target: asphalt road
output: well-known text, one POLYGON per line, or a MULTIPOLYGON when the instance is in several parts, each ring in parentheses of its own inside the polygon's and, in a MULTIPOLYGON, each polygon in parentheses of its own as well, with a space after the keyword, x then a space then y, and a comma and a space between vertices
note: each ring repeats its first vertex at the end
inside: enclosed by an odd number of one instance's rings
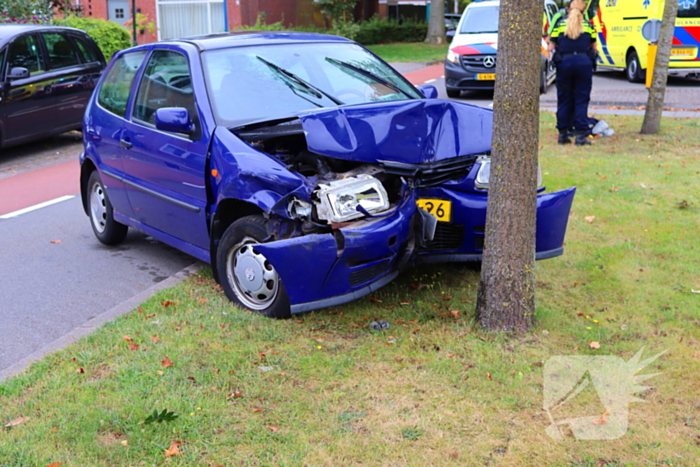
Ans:
MULTIPOLYGON (((3 241, 0 251, 0 354, 0 374, 21 360, 29 357, 93 318, 122 303, 197 261, 193 258, 135 231, 131 232, 124 243, 116 247, 107 247, 98 242, 92 232, 88 218, 83 212, 79 194, 75 192, 72 198, 10 218, 0 218, 0 237, 3 241)), ((32 191, 45 192, 48 184, 59 183, 67 180, 40 181, 32 188, 32 169, 41 167, 44 172, 62 165, 56 163, 77 159, 81 146, 74 135, 65 135, 59 138, 3 151, 0 155, 0 190, 12 180, 8 175, 20 174, 32 191)), ((0 200, 0 215, 2 211, 3 200, 0 200)))

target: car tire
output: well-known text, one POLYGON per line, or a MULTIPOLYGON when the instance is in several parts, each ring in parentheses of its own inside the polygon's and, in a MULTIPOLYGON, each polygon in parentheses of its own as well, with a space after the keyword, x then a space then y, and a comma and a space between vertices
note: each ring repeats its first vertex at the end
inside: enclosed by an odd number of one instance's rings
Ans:
POLYGON ((645 78, 645 73, 642 69, 638 56, 637 52, 633 50, 628 53, 627 57, 627 61, 625 70, 628 81, 634 83, 639 83, 644 82, 645 78))
POLYGON ((285 319, 291 316, 289 299, 284 284, 274 268, 266 258, 255 249, 255 245, 261 243, 268 237, 266 221, 261 215, 253 215, 241 218, 229 226, 222 237, 216 255, 216 263, 222 288, 229 299, 235 304, 240 307, 271 318, 285 319))
POLYGON ((459 98, 461 94, 461 91, 459 90, 450 89, 446 89, 446 93, 449 98, 459 98))
POLYGON ((122 242, 126 237, 128 230, 128 226, 116 222, 113 217, 113 209, 106 190, 97 171, 93 171, 89 178, 87 187, 88 199, 88 212, 91 222, 92 229, 95 235, 100 242, 107 245, 114 245, 122 242))

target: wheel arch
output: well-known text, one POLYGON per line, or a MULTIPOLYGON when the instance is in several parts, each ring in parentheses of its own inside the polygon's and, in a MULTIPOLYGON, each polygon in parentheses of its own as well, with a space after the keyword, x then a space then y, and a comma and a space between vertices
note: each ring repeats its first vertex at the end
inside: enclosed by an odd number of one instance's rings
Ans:
POLYGON ((226 199, 218 203, 216 210, 212 217, 210 227, 210 257, 212 258, 211 265, 214 279, 219 282, 218 270, 215 259, 217 254, 218 246, 224 233, 228 228, 232 224, 239 219, 251 215, 262 214, 263 210, 259 207, 251 203, 237 199, 226 199))
POLYGON ((88 198, 88 183, 90 176, 92 172, 97 170, 95 165, 93 161, 87 158, 81 163, 80 182, 80 189, 82 205, 85 213, 89 215, 88 198))

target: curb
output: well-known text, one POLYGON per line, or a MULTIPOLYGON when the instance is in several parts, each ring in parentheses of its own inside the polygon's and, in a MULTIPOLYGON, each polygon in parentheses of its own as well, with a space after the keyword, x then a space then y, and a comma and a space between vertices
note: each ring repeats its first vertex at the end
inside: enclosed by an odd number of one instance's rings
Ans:
POLYGON ((95 331, 104 324, 137 308, 145 301, 158 292, 176 285, 183 280, 188 278, 198 271, 203 267, 203 263, 195 262, 162 281, 154 285, 101 314, 90 319, 67 334, 55 340, 9 367, 0 371, 0 382, 11 377, 18 375, 27 369, 31 364, 40 360, 52 353, 62 349, 95 331))

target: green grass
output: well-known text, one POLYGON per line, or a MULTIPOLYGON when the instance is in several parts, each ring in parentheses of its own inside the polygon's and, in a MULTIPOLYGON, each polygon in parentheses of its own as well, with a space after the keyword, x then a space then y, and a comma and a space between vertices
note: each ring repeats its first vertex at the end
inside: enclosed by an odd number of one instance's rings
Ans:
MULTIPOLYGON (((700 119, 665 119, 661 136, 640 136, 641 117, 604 116, 617 135, 596 140, 592 147, 557 146, 553 115, 542 113, 541 162, 548 190, 578 186, 563 256, 537 263, 537 328, 522 336, 486 332, 473 321, 479 273, 473 266, 449 265, 406 270, 394 283, 355 303, 275 321, 235 309, 228 303, 207 269, 85 338, 33 365, 27 372, 0 384, 0 421, 4 424, 26 416, 23 422, 0 432, 0 467, 44 467, 58 462, 66 466, 432 466, 565 467, 700 466, 700 317, 700 294, 700 257, 697 240, 700 233, 700 119), (543 410, 543 367, 549 357, 563 355, 614 355, 626 361, 644 347, 643 358, 667 351, 640 374, 661 373, 643 383, 654 388, 637 394, 647 402, 630 404, 629 431, 617 440, 550 439, 544 432, 550 421, 543 410), (369 330, 369 322, 385 319, 392 325, 386 332, 369 330), (179 454, 165 457, 175 440, 179 454), (179 417, 156 416, 165 411, 179 417)), ((569 408, 581 415, 602 415, 594 398, 583 397, 569 408)))
POLYGON ((436 45, 424 43, 391 43, 387 44, 368 45, 367 48, 388 62, 424 62, 441 61, 445 59, 449 44, 436 45))

